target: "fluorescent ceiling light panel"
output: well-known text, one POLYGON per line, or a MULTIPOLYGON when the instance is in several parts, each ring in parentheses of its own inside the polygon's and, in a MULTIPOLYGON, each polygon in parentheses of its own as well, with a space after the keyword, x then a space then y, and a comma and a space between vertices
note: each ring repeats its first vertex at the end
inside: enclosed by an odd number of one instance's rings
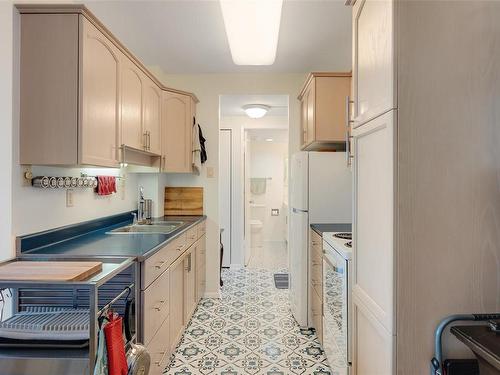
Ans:
POLYGON ((220 0, 221 8, 230 49, 233 61, 237 65, 271 65, 275 62, 278 40, 283 0, 220 0))

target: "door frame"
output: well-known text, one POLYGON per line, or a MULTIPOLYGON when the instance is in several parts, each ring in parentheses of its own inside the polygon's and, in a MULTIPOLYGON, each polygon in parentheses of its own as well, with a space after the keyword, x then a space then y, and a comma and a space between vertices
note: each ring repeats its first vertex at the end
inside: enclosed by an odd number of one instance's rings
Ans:
MULTIPOLYGON (((232 256, 233 234, 233 191, 234 187, 233 174, 234 163, 233 156, 233 134, 232 129, 228 128, 219 128, 219 145, 222 132, 229 132, 230 140, 229 152, 230 156, 229 181, 229 196, 229 245, 229 268, 232 264, 232 256)), ((228 266, 222 265, 223 268, 228 268, 228 266)), ((219 158, 219 171, 220 169, 220 156, 219 158)), ((225 248, 224 252, 226 255, 227 248, 225 248)), ((220 200, 220 186, 219 188, 219 198, 220 200)), ((219 208, 220 208, 221 203, 219 200, 219 208)), ((221 263, 223 263, 223 259, 221 259, 221 263)), ((219 152, 220 154, 220 147, 219 152)))

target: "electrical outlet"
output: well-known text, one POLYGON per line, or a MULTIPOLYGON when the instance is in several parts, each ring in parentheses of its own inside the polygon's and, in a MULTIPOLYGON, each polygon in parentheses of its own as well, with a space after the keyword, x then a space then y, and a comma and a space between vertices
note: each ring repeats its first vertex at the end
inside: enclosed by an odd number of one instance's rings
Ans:
POLYGON ((207 174, 207 178, 214 178, 214 167, 207 167, 206 170, 207 174))
POLYGON ((67 189, 66 192, 66 207, 73 207, 74 205, 74 191, 71 189, 67 189))
POLYGON ((279 209, 271 209, 271 216, 279 216, 279 209))

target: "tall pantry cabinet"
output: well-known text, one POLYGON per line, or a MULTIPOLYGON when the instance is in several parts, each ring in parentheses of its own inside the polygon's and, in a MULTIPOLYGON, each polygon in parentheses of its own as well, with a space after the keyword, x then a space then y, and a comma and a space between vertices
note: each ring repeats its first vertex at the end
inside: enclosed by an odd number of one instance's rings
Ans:
POLYGON ((353 371, 357 375, 416 374, 428 373, 433 351, 433 332, 439 321, 449 314, 491 312, 500 310, 500 285, 499 281, 500 248, 500 181, 497 177, 500 166, 500 128, 494 119, 499 117, 500 100, 500 48, 492 48, 500 43, 499 7, 487 2, 425 2, 390 0, 357 0, 353 7, 353 62, 351 119, 354 187, 353 255, 353 371))

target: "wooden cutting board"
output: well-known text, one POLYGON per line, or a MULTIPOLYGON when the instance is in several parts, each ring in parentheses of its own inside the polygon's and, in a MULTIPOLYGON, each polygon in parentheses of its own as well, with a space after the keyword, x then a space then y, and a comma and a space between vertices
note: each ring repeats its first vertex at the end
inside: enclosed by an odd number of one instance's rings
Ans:
POLYGON ((57 261, 14 261, 0 266, 0 280, 25 281, 81 281, 86 279, 102 270, 102 262, 57 261))
POLYGON ((164 214, 167 215, 182 216, 191 215, 203 215, 203 187, 165 187, 164 214))

